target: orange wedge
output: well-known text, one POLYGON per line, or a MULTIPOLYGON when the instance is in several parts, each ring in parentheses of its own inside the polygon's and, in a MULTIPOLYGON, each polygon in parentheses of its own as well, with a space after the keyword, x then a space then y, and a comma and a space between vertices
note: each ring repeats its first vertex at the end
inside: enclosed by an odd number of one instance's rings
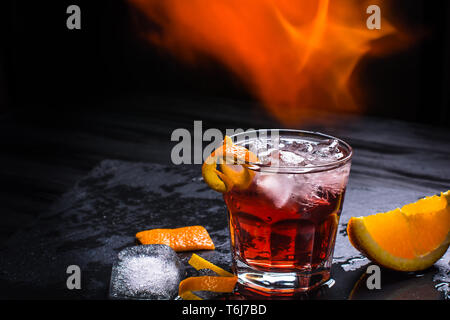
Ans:
POLYGON ((207 231, 203 226, 189 226, 175 229, 155 229, 143 231, 136 234, 136 237, 141 244, 164 244, 169 246, 177 252, 183 251, 202 250, 214 250, 215 248, 214 244, 207 231))
POLYGON ((251 162, 257 162, 258 160, 255 154, 251 152, 247 149, 241 146, 234 145, 231 139, 226 135, 222 146, 213 151, 211 155, 206 159, 202 167, 202 175, 205 181, 213 190, 224 193, 235 187, 241 189, 245 189, 250 185, 254 175, 253 171, 248 169, 246 163, 251 162), (217 165, 220 161, 220 168, 222 171, 217 170, 217 165))
POLYGON ((432 265, 444 255, 450 245, 450 190, 438 196, 427 197, 416 202, 385 213, 380 213, 365 217, 352 217, 349 221, 347 228, 349 239, 353 246, 377 264, 392 269, 400 271, 416 271, 426 269, 432 265))

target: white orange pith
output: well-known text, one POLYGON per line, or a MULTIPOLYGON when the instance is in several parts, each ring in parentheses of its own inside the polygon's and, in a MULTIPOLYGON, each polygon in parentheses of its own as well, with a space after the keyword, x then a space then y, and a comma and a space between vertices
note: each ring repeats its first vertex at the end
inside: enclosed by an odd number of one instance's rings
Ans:
POLYGON ((416 202, 385 213, 380 213, 365 217, 352 217, 348 224, 347 231, 352 245, 377 264, 399 271, 416 271, 428 268, 444 255, 450 244, 450 190, 438 196, 427 197, 416 202))
POLYGON ((223 193, 227 192, 233 187, 244 189, 249 187, 255 173, 247 168, 249 162, 257 162, 258 160, 255 154, 251 152, 247 149, 241 146, 235 145, 230 138, 226 136, 224 140, 223 145, 216 149, 205 161, 202 167, 202 175, 206 183, 214 190, 223 193), (219 161, 220 161, 220 171, 216 168, 219 161), (239 167, 235 165, 239 163, 239 167))

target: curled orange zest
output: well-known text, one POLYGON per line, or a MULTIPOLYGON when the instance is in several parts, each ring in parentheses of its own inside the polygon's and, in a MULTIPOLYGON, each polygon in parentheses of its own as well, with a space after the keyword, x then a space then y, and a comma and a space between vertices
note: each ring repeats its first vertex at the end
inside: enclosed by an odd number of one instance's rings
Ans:
POLYGON ((190 277, 182 281, 179 286, 179 296, 185 300, 203 300, 199 297, 191 292, 194 291, 205 291, 227 293, 233 291, 237 281, 237 277, 233 274, 219 267, 195 254, 194 253, 188 263, 197 270, 204 269, 210 269, 220 276, 210 276, 190 277))
POLYGON ((232 187, 236 187, 240 189, 244 189, 249 187, 255 173, 247 168, 247 162, 258 162, 258 159, 255 154, 242 146, 234 145, 230 137, 226 136, 222 146, 213 151, 211 155, 206 159, 202 167, 202 175, 206 183, 214 190, 223 193, 229 191, 232 187), (219 161, 220 163, 220 167, 222 172, 215 169, 219 161), (234 166, 238 164, 241 166, 234 166))
POLYGON ((174 229, 155 229, 143 231, 136 234, 136 237, 140 243, 145 245, 150 244, 164 244, 169 246, 174 250, 178 252, 182 251, 203 250, 214 250, 215 248, 214 244, 207 231, 203 226, 190 226, 174 229))
POLYGON ((179 295, 182 299, 187 300, 201 300, 201 298, 193 294, 192 291, 207 291, 225 293, 233 291, 237 281, 237 277, 235 276, 230 277, 212 276, 202 276, 198 277, 190 277, 185 279, 180 283, 179 288, 179 295))
POLYGON ((203 258, 195 254, 194 253, 188 263, 197 270, 204 269, 209 269, 213 271, 220 276, 228 277, 232 277, 235 276, 231 273, 217 266, 203 258))

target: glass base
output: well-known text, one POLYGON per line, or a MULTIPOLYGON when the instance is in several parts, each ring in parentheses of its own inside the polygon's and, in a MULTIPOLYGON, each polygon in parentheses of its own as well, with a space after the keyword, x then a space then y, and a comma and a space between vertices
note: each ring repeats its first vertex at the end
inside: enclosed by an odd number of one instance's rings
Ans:
POLYGON ((245 287, 248 287, 261 293, 278 294, 288 294, 308 292, 315 289, 330 280, 330 268, 322 268, 312 271, 284 272, 270 272, 257 270, 241 262, 237 262, 234 267, 234 270, 238 277, 238 283, 245 287))

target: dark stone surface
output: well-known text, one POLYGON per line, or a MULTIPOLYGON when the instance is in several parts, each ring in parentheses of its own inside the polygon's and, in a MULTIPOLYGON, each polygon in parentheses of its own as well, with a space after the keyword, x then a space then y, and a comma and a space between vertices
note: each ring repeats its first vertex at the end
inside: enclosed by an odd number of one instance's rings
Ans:
MULTIPOLYGON (((59 199, 52 207, 48 214, 43 215, 12 237, 0 253, 0 282, 2 298, 107 298, 112 266, 120 250, 136 244, 134 235, 139 231, 152 228, 173 228, 191 225, 202 225, 209 231, 217 250, 196 252, 203 257, 228 270, 231 264, 225 206, 221 196, 208 188, 202 180, 199 168, 195 166, 167 166, 155 164, 105 160, 59 199), (66 267, 74 264, 80 266, 82 273, 82 290, 68 290, 66 286, 66 267)), ((419 274, 403 274, 382 270, 382 291, 371 292, 365 288, 365 271, 369 261, 361 256, 349 243, 345 231, 346 223, 351 216, 369 214, 383 210, 387 210, 437 192, 425 184, 407 184, 393 177, 389 179, 373 176, 369 179, 359 163, 363 155, 357 153, 349 184, 338 234, 332 273, 336 283, 333 287, 319 291, 308 297, 323 299, 371 298, 380 299, 387 298, 434 299, 443 298, 443 293, 435 289, 435 275, 448 269, 449 255, 444 256, 439 265, 419 274)), ((192 251, 178 254, 187 267, 188 275, 197 274, 187 263, 192 251)), ((246 293, 245 298, 261 298, 246 293)))
MULTIPOLYGON (((229 253, 225 211, 223 201, 199 180, 199 172, 185 167, 168 167, 154 164, 132 163, 105 160, 53 206, 49 213, 40 217, 32 224, 11 238, 6 249, 2 251, 3 258, 0 263, 2 284, 8 286, 12 291, 2 290, 2 295, 25 297, 35 297, 33 290, 49 297, 71 297, 106 298, 112 264, 115 260, 117 253, 125 247, 135 245, 135 234, 140 231, 153 228, 173 228, 191 225, 202 225, 208 230, 216 245, 215 252, 204 252, 201 256, 226 268, 229 264, 229 253), (82 291, 69 291, 66 287, 66 267, 73 264, 80 266, 82 273, 82 291)), ((191 254, 179 254, 185 261, 191 254)))
MULTIPOLYGON (((69 108, 48 118, 39 112, 11 114, 0 118, 0 139, 3 147, 0 163, 0 298, 107 298, 112 265, 120 249, 135 245, 135 233, 143 229, 201 224, 208 229, 218 249, 197 253, 227 269, 230 264, 225 207, 220 195, 208 189, 201 179, 200 167, 193 165, 171 166, 170 153, 176 142, 171 142, 171 133, 178 128, 185 128, 193 134, 193 121, 202 119, 203 129, 216 128, 224 131, 228 128, 272 128, 283 127, 265 114, 259 106, 234 100, 143 96, 134 95, 126 97, 86 103, 69 108), (82 271, 82 290, 66 290, 67 266, 78 264, 82 271), (98 108, 90 108, 93 102, 98 108)), ((350 216, 366 215, 393 209, 426 196, 450 189, 450 129, 372 117, 334 116, 318 119, 315 123, 304 123, 292 129, 315 130, 340 137, 353 145, 355 153, 337 240, 332 273, 337 283, 331 288, 317 293, 313 298, 336 299, 358 298, 395 299, 403 298, 420 299, 443 298, 449 292, 450 274, 450 251, 430 269, 418 274, 403 274, 382 270, 382 291, 365 290, 365 270, 369 262, 350 246, 344 230, 350 216)), ((179 254, 185 264, 191 253, 179 254)), ((195 272, 188 267, 188 275, 195 272)))

